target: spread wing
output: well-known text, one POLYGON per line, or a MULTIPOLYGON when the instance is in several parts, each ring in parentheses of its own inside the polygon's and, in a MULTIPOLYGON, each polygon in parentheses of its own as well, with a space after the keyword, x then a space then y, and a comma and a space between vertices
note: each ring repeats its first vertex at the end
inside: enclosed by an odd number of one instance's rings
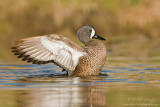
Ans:
POLYGON ((11 48, 14 50, 11 52, 15 52, 15 55, 19 55, 18 58, 23 58, 22 60, 24 61, 31 62, 34 64, 42 64, 53 63, 65 69, 70 73, 76 69, 74 68, 78 65, 78 61, 80 57, 85 55, 86 54, 85 50, 81 47, 77 45, 73 42, 67 38, 59 35, 51 34, 52 35, 48 35, 42 36, 34 37, 23 39, 16 41, 16 46, 11 48))

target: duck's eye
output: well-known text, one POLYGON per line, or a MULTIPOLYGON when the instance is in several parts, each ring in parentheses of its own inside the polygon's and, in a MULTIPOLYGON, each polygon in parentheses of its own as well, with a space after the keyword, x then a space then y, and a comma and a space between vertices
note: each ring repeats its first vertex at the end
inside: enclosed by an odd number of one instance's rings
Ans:
POLYGON ((92 30, 88 30, 91 32, 92 32, 92 30))

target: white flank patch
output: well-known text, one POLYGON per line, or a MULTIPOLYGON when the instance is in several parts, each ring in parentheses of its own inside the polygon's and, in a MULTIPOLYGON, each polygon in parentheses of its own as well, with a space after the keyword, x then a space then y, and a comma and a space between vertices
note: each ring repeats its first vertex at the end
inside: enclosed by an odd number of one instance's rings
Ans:
MULTIPOLYGON (((85 55, 86 53, 85 52, 81 52, 70 47, 61 41, 52 40, 48 40, 48 38, 44 36, 45 37, 42 37, 40 41, 41 41, 41 44, 47 49, 54 54, 58 56, 60 51, 63 50, 68 53, 69 51, 69 55, 70 53, 72 58, 74 69, 76 69, 74 68, 78 65, 78 61, 80 57, 85 55)), ((66 66, 65 64, 64 66, 66 66)))
POLYGON ((90 38, 91 38, 95 35, 95 31, 92 27, 92 30, 90 38))

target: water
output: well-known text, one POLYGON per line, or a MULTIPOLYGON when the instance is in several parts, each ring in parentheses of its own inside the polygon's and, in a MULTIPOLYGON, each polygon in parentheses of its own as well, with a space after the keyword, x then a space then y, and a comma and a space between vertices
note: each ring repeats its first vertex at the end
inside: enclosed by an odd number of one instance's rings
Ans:
POLYGON ((143 107, 149 106, 156 107, 160 107, 160 67, 159 63, 152 62, 130 63, 120 60, 122 61, 113 61, 104 66, 103 70, 101 75, 97 76, 79 77, 72 77, 64 76, 60 68, 52 64, 48 65, 37 65, 25 64, 21 65, 9 64, 0 64, 0 107, 133 107, 143 107))

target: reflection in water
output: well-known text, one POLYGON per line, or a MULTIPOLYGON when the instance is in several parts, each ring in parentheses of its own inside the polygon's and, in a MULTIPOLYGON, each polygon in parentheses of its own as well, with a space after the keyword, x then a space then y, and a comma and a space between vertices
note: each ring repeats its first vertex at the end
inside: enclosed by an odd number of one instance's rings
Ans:
POLYGON ((99 76, 79 77, 69 77, 62 75, 61 69, 53 65, 40 65, 42 66, 34 65, 0 65, 0 107, 78 107, 110 107, 123 107, 130 104, 139 104, 154 105, 155 107, 159 107, 160 103, 160 90, 159 92, 160 86, 160 74, 159 70, 160 68, 159 64, 127 64, 123 63, 117 64, 116 62, 114 66, 114 64, 104 67, 102 71, 103 75, 99 76), (150 100, 151 98, 152 102, 150 100))
MULTIPOLYGON (((105 106, 106 104, 106 93, 105 88, 102 87, 104 86, 100 86, 96 83, 94 83, 94 81, 101 80, 105 78, 104 76, 94 76, 94 79, 93 77, 87 78, 74 77, 70 78, 52 78, 52 80, 48 80, 49 83, 44 83, 41 88, 29 90, 24 90, 19 93, 19 90, 17 90, 17 97, 18 107, 42 107, 60 107, 83 106, 89 107, 98 106, 105 106)), ((32 82, 37 80, 37 78, 32 78, 24 80, 20 81, 16 81, 19 82, 24 82, 22 83, 28 82, 26 83, 32 82)), ((43 78, 39 78, 39 81, 43 82, 43 78)), ((46 81, 46 78, 44 78, 44 81, 46 81)))

